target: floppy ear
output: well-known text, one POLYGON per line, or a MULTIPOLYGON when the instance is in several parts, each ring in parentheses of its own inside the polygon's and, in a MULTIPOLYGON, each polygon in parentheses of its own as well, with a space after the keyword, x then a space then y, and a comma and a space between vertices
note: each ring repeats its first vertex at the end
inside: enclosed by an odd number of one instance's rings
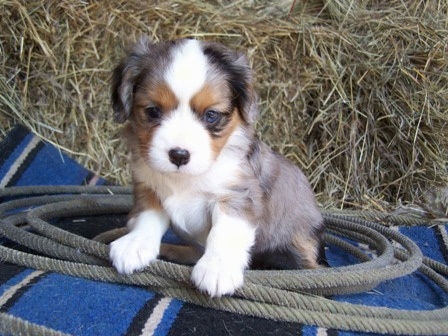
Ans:
POLYGON ((111 98, 112 105, 114 112, 114 121, 121 123, 124 123, 129 117, 131 113, 133 105, 133 97, 135 89, 136 81, 142 70, 142 57, 149 52, 152 44, 148 38, 143 37, 129 50, 124 58, 116 67, 113 71, 112 77, 111 98))
POLYGON ((230 83, 232 90, 234 93, 234 100, 241 113, 243 118, 247 123, 252 124, 256 121, 258 114, 257 96, 253 84, 253 73, 246 55, 240 52, 234 51, 235 55, 234 64, 236 72, 236 77, 230 83))
POLYGON ((248 59, 243 53, 236 51, 215 43, 205 43, 204 48, 204 53, 212 64, 218 68, 218 70, 226 74, 226 79, 229 85, 232 95, 233 102, 240 112, 241 116, 246 123, 251 125, 255 122, 258 115, 257 98, 253 85, 252 72, 248 59))

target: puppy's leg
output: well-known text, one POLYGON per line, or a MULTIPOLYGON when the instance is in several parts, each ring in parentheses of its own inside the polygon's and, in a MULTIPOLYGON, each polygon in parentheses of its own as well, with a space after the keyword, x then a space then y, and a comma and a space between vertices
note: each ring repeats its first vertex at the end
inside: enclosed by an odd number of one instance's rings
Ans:
POLYGON ((161 244, 159 256, 162 258, 178 263, 188 265, 192 265, 196 263, 200 258, 203 254, 203 252, 191 246, 184 246, 168 244, 161 244))
POLYGON ((212 216, 212 227, 207 239, 205 253, 197 263, 193 269, 192 276, 192 280, 199 289, 204 291, 213 297, 219 297, 226 294, 233 294, 235 290, 242 286, 244 281, 243 276, 244 269, 248 266, 250 259, 250 250, 255 241, 255 227, 246 220, 238 216, 226 214, 217 204, 215 207, 212 216))
POLYGON ((170 221, 166 213, 160 210, 151 210, 147 209, 139 213, 128 221, 128 226, 133 229, 129 233, 111 243, 110 250, 110 258, 117 271, 121 273, 129 274, 142 269, 150 264, 150 262, 156 259, 159 253, 162 236, 168 229, 170 221))
POLYGON ((300 268, 309 269, 316 269, 320 268, 319 261, 320 255, 321 243, 315 239, 310 237, 306 238, 298 234, 295 234, 292 239, 292 247, 297 251, 299 256, 298 261, 300 268))

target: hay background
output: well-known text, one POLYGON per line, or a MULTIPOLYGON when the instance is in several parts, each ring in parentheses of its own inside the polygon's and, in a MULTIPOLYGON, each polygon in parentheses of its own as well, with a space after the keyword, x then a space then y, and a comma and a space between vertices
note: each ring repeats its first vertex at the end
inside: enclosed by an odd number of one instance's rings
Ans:
POLYGON ((17 122, 23 123, 47 140, 69 152, 79 162, 108 179, 124 185, 130 182, 125 152, 118 135, 119 127, 113 123, 109 99, 109 76, 125 45, 144 33, 156 40, 191 37, 218 41, 247 52, 256 74, 261 113, 257 128, 262 139, 302 167, 308 176, 322 206, 369 208, 386 210, 398 204, 420 204, 425 201, 441 203, 442 215, 446 215, 448 175, 448 140, 447 133, 448 113, 447 2, 440 0, 423 1, 417 0, 326 0, 267 1, 255 0, 224 1, 143 1, 129 0, 94 1, 17 1, 0 1, 0 138, 17 122), (446 193, 423 197, 424 192, 440 186, 446 193))

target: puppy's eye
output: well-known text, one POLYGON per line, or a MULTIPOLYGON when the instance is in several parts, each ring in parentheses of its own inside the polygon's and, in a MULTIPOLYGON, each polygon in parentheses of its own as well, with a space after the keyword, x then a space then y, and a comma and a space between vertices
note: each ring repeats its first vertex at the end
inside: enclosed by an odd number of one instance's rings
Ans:
POLYGON ((221 115, 220 112, 213 110, 207 110, 204 115, 204 121, 210 124, 216 123, 220 119, 221 115))
POLYGON ((144 109, 146 115, 151 119, 157 119, 161 118, 162 114, 162 110, 157 106, 148 106, 150 107, 146 107, 145 110, 144 109))

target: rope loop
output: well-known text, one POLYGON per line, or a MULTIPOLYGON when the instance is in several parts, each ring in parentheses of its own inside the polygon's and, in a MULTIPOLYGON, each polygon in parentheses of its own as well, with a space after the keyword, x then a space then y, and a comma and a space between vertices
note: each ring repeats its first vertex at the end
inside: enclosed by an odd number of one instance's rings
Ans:
MULTIPOLYGON (((360 262, 354 265, 314 270, 284 271, 245 271, 245 285, 232 297, 213 299, 195 289, 190 282, 191 267, 157 260, 141 272, 130 275, 121 275, 111 266, 108 259, 109 247, 105 242, 115 239, 127 231, 120 229, 102 233, 93 241, 52 225, 53 220, 70 217, 128 213, 132 206, 131 188, 121 187, 40 186, 36 187, 17 187, 0 189, 0 200, 4 201, 0 206, 0 234, 13 241, 34 250, 37 254, 26 253, 0 245, 1 261, 41 270, 101 281, 146 286, 159 293, 210 308, 282 321, 295 322, 330 328, 366 332, 416 335, 435 334, 448 334, 448 307, 426 311, 414 311, 366 306, 334 301, 321 296, 358 293, 371 290, 383 281, 390 280, 420 271, 446 292, 448 292, 448 267, 429 258, 424 258, 419 248, 412 240, 388 227, 374 222, 387 220, 400 225, 422 225, 421 220, 413 218, 393 217, 378 213, 348 213, 323 211, 328 230, 325 236, 326 243, 340 248, 356 257, 360 262), (367 244, 377 251, 378 256, 373 258, 346 240, 367 244), (33 231, 23 229, 29 225, 33 231)), ((38 331, 43 328, 0 313, 0 331, 17 330, 26 331, 33 330, 38 331)))

